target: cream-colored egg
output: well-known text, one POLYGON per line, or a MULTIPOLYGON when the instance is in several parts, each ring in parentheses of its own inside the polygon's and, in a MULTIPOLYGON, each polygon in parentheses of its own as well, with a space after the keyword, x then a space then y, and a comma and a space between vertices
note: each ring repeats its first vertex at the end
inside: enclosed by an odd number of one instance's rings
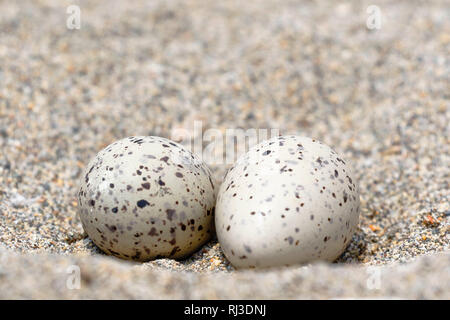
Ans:
POLYGON ((79 214, 84 230, 98 247, 106 253, 122 258, 144 261, 159 257, 181 258, 191 254, 209 239, 214 232, 214 213, 215 197, 214 186, 209 168, 193 154, 182 146, 164 138, 150 136, 148 137, 130 137, 117 141, 100 151, 87 167, 82 179, 78 195, 79 205, 79 214))
POLYGON ((306 137, 292 136, 283 136, 268 140, 254 147, 237 161, 227 174, 219 190, 216 206, 216 229, 218 238, 225 255, 236 268, 272 267, 307 263, 317 260, 333 261, 345 250, 355 232, 359 219, 359 194, 358 187, 348 163, 329 147, 321 142, 306 137))

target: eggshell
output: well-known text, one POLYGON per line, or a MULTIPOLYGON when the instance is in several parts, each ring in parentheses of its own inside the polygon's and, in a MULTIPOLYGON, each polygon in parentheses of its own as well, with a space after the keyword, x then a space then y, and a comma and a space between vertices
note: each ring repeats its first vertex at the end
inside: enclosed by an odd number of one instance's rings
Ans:
POLYGON ((219 241, 226 256, 235 267, 244 268, 285 266, 308 263, 317 260, 333 261, 345 250, 355 232, 359 218, 359 190, 348 163, 328 146, 318 141, 306 137, 292 136, 281 136, 266 141, 250 149, 248 153, 241 157, 228 172, 219 190, 216 206, 216 230, 219 241))
POLYGON ((79 214, 84 230, 98 247, 106 253, 122 258, 143 261, 161 257, 182 258, 192 253, 208 240, 214 232, 214 218, 215 195, 213 182, 209 168, 193 154, 182 146, 164 138, 150 136, 148 137, 130 137, 117 141, 100 151, 88 165, 82 179, 78 195, 79 205, 79 214))

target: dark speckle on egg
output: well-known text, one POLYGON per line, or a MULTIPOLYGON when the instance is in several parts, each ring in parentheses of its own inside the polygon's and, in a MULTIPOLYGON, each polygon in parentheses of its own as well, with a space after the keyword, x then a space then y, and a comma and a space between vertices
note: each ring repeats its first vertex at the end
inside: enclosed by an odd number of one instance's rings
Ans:
POLYGON ((137 205, 139 208, 143 208, 147 206, 148 205, 149 205, 148 201, 147 201, 143 199, 142 199, 138 201, 137 200, 137 205))

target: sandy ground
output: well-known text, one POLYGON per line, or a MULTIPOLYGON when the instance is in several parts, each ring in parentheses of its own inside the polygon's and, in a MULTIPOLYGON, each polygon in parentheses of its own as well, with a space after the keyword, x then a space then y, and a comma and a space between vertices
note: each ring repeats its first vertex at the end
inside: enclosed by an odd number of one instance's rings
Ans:
MULTIPOLYGON (((0 298, 291 298, 375 297, 450 298, 449 282, 450 110, 449 95, 450 5, 445 1, 378 1, 382 19, 381 30, 369 30, 366 25, 368 1, 274 1, 270 0, 245 3, 234 1, 217 2, 197 1, 40 1, 0 2, 0 298), (349 247, 336 263, 260 271, 235 271, 223 255, 214 239, 186 261, 162 259, 138 265, 106 256, 84 235, 77 213, 76 193, 81 172, 87 163, 101 148, 118 139, 133 135, 156 135, 170 138, 175 128, 194 129, 193 121, 202 121, 203 129, 252 128, 278 128, 282 134, 301 134, 319 139, 331 146, 353 164, 360 185, 362 210, 360 226, 349 247), (81 29, 68 30, 66 7, 77 3, 81 9, 81 29), (80 266, 82 288, 71 291, 67 286, 67 268, 72 265, 80 266)), ((218 185, 228 165, 212 164, 218 185)))

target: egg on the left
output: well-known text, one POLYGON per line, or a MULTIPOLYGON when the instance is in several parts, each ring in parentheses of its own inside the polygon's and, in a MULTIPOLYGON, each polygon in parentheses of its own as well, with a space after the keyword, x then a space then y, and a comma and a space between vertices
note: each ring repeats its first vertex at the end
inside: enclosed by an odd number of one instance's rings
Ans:
POLYGON ((213 178, 209 169, 197 156, 179 144, 164 138, 152 136, 127 137, 113 143, 98 153, 89 163, 82 177, 78 194, 79 209, 78 213, 85 231, 95 244, 104 252, 125 259, 144 261, 164 257, 178 259, 188 256, 209 240, 214 231, 214 217, 215 195, 213 178))

